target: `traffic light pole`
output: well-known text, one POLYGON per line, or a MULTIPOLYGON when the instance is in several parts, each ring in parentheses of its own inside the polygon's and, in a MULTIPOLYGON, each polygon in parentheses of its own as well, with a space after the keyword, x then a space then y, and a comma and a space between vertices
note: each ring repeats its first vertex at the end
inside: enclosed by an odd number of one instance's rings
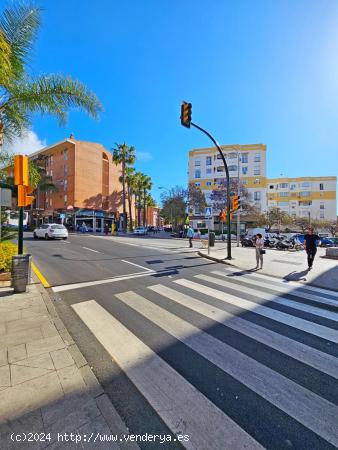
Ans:
POLYGON ((19 214, 18 233, 18 254, 21 255, 23 254, 23 223, 24 209, 23 207, 19 207, 19 214))
POLYGON ((226 176, 227 198, 227 258, 225 259, 232 260, 231 253, 231 228, 230 213, 231 209, 230 192, 230 180, 228 168, 224 155, 220 146, 212 135, 204 129, 190 121, 190 125, 201 131, 209 137, 217 148, 220 154, 225 168, 226 176))

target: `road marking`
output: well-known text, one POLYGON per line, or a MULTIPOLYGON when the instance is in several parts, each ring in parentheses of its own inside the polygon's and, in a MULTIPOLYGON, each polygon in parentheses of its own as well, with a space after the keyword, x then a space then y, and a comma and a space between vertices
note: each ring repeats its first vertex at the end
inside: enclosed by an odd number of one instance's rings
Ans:
POLYGON ((85 247, 81 247, 84 249, 97 253, 102 253, 98 251, 90 248, 85 247))
POLYGON ((47 282, 46 278, 45 278, 37 267, 32 261, 31 264, 31 265, 34 272, 39 279, 43 286, 47 288, 51 287, 51 285, 47 282))
POLYGON ((120 260, 123 262, 140 268, 144 270, 144 271, 155 272, 154 270, 148 268, 137 264, 130 261, 124 260, 120 260))
POLYGON ((338 429, 337 425, 338 407, 310 390, 305 388, 261 363, 213 337, 202 330, 133 292, 129 291, 116 295, 117 298, 152 322, 218 367, 223 371, 242 383, 257 394, 296 420, 334 445, 338 445, 338 429))
POLYGON ((159 273, 164 275, 172 272, 169 270, 163 270, 165 271, 151 272, 141 272, 108 278, 100 280, 86 282, 82 282, 76 283, 57 286, 52 287, 53 292, 62 292, 70 290, 78 289, 98 285, 111 283, 135 278, 151 276, 159 273))
MULTIPOLYGON (((312 314, 321 317, 334 321, 338 321, 338 313, 333 312, 325 310, 321 308, 305 304, 298 301, 286 299, 280 292, 279 295, 271 294, 265 292, 254 288, 245 286, 239 283, 237 284, 231 282, 227 280, 221 280, 215 277, 212 279, 210 276, 207 281, 209 281, 213 283, 236 291, 240 294, 245 293, 252 295, 260 299, 265 300, 279 304, 312 314)), ((222 272, 214 271, 213 270, 212 274, 223 276, 222 272)), ((203 279, 203 275, 196 275, 195 278, 203 279)), ((249 285, 251 282, 251 280, 245 280, 249 285)))
POLYGON ((184 434, 189 435, 189 442, 181 442, 184 447, 190 450, 202 450, 210 448, 211 442, 213 450, 222 450, 226 447, 235 450, 249 449, 254 450, 263 449, 263 447, 184 378, 94 300, 71 305, 74 310, 102 345, 158 414, 173 434, 184 434))
MULTIPOLYGON (((224 302, 265 317, 287 325, 335 343, 338 343, 338 331, 326 327, 279 311, 277 311, 268 307, 259 305, 256 303, 230 294, 186 279, 181 279, 173 281, 178 284, 218 299, 224 302)), ((203 276, 205 281, 207 281, 208 276, 203 276)))
POLYGON ((335 357, 322 352, 314 348, 268 329, 211 305, 203 302, 194 297, 188 295, 163 285, 156 285, 148 286, 149 289, 183 306, 225 326, 253 339, 259 342, 306 364, 326 374, 338 379, 338 359, 335 357))

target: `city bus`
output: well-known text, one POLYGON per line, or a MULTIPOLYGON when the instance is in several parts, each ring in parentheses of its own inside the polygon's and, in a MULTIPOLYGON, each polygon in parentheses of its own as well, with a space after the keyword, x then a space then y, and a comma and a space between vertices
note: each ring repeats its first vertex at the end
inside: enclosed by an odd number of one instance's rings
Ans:
MULTIPOLYGON (((8 210, 6 212, 7 217, 6 221, 6 225, 13 228, 18 228, 19 217, 19 213, 18 211, 8 210)), ((28 228, 28 212, 26 211, 24 211, 23 218, 23 228, 24 230, 28 228)))

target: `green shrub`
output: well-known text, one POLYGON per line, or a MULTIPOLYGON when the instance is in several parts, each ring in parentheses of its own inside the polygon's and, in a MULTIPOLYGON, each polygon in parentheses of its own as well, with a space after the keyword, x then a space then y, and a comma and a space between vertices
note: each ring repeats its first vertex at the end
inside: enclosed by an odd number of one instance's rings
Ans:
POLYGON ((16 245, 11 242, 1 242, 0 245, 0 272, 9 272, 11 271, 12 263, 12 256, 16 255, 17 253, 17 245, 16 245))

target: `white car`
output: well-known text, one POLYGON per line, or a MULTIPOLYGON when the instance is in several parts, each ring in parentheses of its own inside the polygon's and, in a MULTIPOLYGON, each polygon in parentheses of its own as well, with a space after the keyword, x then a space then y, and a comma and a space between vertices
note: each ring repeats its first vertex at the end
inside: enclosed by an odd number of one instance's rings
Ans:
POLYGON ((68 231, 64 225, 60 224, 55 224, 51 223, 53 224, 43 224, 39 227, 34 230, 33 235, 34 239, 42 238, 47 239, 45 240, 59 238, 64 240, 68 238, 68 231))
POLYGON ((133 234, 138 235, 146 235, 147 233, 147 228, 145 227, 137 227, 136 229, 135 227, 133 234))

